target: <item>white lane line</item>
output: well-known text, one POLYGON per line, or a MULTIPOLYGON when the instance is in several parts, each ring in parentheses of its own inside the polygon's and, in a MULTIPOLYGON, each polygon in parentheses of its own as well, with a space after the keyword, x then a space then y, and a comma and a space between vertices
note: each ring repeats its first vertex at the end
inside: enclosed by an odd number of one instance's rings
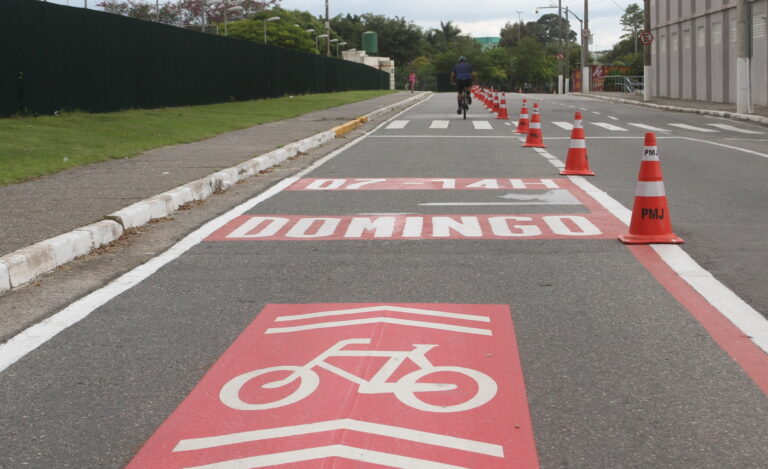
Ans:
POLYGON ((406 125, 411 121, 407 120, 395 120, 390 123, 386 128, 387 129, 402 129, 406 127, 406 125))
POLYGON ((477 130, 492 130, 493 128, 490 123, 491 122, 485 121, 481 121, 473 120, 472 123, 476 131, 477 130))
POLYGON ((636 123, 628 123, 628 126, 629 125, 653 132, 662 132, 667 133, 671 132, 670 130, 652 126, 644 124, 636 123))
POLYGON ((486 316, 470 314, 464 314, 422 309, 403 307, 383 304, 377 306, 347 309, 343 310, 334 310, 303 314, 283 316, 279 316, 274 320, 277 322, 301 320, 310 319, 333 316, 360 314, 378 311, 389 311, 420 315, 431 316, 482 322, 490 322, 490 317, 486 316))
POLYGON ((579 109, 583 111, 588 111, 588 108, 580 107, 579 109))
POLYGON ((597 115, 601 115, 601 113, 599 112, 593 111, 592 113, 597 115))
POLYGON ((768 142, 768 139, 760 139, 740 138, 725 138, 722 140, 731 141, 740 141, 759 142, 768 142))
POLYGON ((450 121, 446 120, 433 120, 429 128, 432 129, 447 129, 449 125, 450 121))
POLYGON ((592 122, 592 124, 606 129, 612 131, 627 131, 627 129, 607 123, 601 122, 592 122))
POLYGON ((369 318, 307 324, 306 325, 286 327, 271 327, 266 330, 264 334, 270 334, 289 333, 310 330, 343 327, 354 326, 368 324, 391 324, 439 330, 443 330, 462 333, 489 336, 493 336, 492 331, 488 329, 451 325, 453 324, 411 320, 387 317, 373 317, 369 318))
MULTIPOLYGON (((665 263, 693 288, 711 305, 727 318, 760 348, 768 354, 768 320, 697 263, 678 245, 651 245, 665 263)), ((568 176, 568 178, 626 225, 630 225, 631 211, 581 176, 568 176)), ((543 149, 535 148, 538 153, 545 157, 556 167, 564 166, 561 161, 543 149)), ((699 142, 705 142, 751 153, 757 153, 752 151, 683 136, 683 139, 699 142)), ((767 158, 768 154, 760 154, 767 158)))
POLYGON ((570 131, 573 129, 573 125, 571 123, 560 121, 554 121, 551 123, 565 130, 570 131))
POLYGON ((720 132, 716 130, 699 127, 678 123, 670 123, 669 126, 675 127, 683 129, 688 130, 705 133, 713 133, 720 132))
POLYGON ((389 437, 399 439, 486 455, 500 457, 504 456, 503 446, 440 434, 352 419, 340 419, 306 424, 235 433, 233 434, 199 438, 180 441, 172 451, 177 452, 190 451, 227 446, 237 444, 340 430, 346 430, 389 437))
POLYGON ((700 142, 722 147, 742 152, 759 156, 764 158, 768 158, 768 154, 755 151, 743 148, 712 141, 705 140, 688 137, 681 137, 679 138, 690 140, 696 142, 700 142))
POLYGON ((98 308, 145 280, 161 268, 179 257, 236 217, 241 215, 266 200, 276 195, 316 168, 357 144, 395 119, 415 107, 426 102, 435 95, 431 96, 406 108, 370 131, 323 157, 307 168, 297 173, 292 177, 284 179, 264 192, 230 210, 224 214, 210 221, 191 233, 160 255, 137 267, 101 288, 89 294, 46 319, 26 329, 0 345, 0 373, 66 329, 85 318, 98 308))
MULTIPOLYGON (((384 467, 389 467, 401 469, 466 469, 465 467, 446 464, 412 457, 402 456, 397 454, 387 453, 341 444, 315 447, 229 460, 200 466, 189 466, 185 469, 236 469, 272 467, 330 458, 346 459, 360 463, 366 463, 384 467)), ((310 467, 319 467, 315 463, 310 467)))
POLYGON ((369 138, 461 138, 465 139, 469 138, 490 139, 508 139, 517 138, 516 136, 508 135, 373 135, 369 138))
POLYGON ((616 121, 620 120, 616 117, 612 116, 608 115, 609 116, 605 116, 612 120, 616 121))
POLYGON ((707 125, 719 128, 723 130, 731 131, 741 133, 747 134, 760 135, 765 134, 765 132, 749 130, 736 127, 732 125, 726 124, 707 124, 707 125))

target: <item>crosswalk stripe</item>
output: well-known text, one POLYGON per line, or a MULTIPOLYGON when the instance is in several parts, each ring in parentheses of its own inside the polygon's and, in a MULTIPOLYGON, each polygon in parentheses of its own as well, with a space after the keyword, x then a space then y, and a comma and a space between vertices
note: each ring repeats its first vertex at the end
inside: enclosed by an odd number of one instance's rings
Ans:
POLYGON ((728 124, 708 124, 708 125, 719 128, 725 130, 730 131, 747 134, 764 134, 764 132, 748 130, 739 128, 728 124))
POLYGON ((704 128, 689 125, 685 124, 675 123, 670 123, 669 126, 671 126, 687 130, 690 130, 705 133, 715 133, 720 131, 704 128))
POLYGON ((390 123, 386 128, 387 129, 403 129, 409 122, 409 120, 395 120, 390 123))
POLYGON ((619 120, 619 119, 613 116, 607 116, 608 118, 613 120, 615 121, 619 120))
POLYGON ((568 131, 572 130, 573 126, 571 123, 559 121, 554 121, 551 123, 563 129, 568 131))
POLYGON ((449 121, 445 120, 433 120, 429 128, 432 129, 447 129, 449 125, 449 121))
POLYGON ((599 122, 593 122, 592 124, 606 129, 612 131, 627 131, 627 129, 607 123, 599 122))
POLYGON ((667 133, 671 132, 670 130, 656 127, 644 124, 636 123, 629 123, 629 125, 640 128, 646 130, 656 132, 662 132, 667 133))
POLYGON ((485 121, 477 121, 473 120, 472 122, 475 129, 478 130, 492 130, 493 128, 490 123, 491 122, 485 121))

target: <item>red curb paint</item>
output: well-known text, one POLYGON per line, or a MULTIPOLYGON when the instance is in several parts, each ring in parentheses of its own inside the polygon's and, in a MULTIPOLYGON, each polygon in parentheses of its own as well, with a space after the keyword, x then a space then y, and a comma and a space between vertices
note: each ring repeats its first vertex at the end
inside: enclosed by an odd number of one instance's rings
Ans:
POLYGON ((217 468, 278 466, 283 467, 421 467, 418 462, 477 468, 538 468, 539 465, 510 309, 505 305, 400 304, 315 304, 311 305, 268 305, 238 338, 128 465, 128 469, 150 468, 194 468, 215 464, 217 468), (293 382, 277 382, 295 373, 293 382))
POLYGON ((718 346, 731 356, 760 388, 764 394, 768 394, 768 356, 728 319, 664 262, 652 247, 643 245, 629 245, 629 249, 641 263, 678 302, 685 307, 696 320, 706 329, 718 346))

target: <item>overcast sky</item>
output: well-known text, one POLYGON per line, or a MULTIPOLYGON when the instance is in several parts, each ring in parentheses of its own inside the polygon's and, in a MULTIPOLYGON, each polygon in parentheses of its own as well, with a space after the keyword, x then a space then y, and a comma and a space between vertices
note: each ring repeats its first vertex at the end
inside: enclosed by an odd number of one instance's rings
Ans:
MULTIPOLYGON (((440 22, 453 21, 464 33, 468 33, 475 37, 498 36, 500 29, 508 22, 516 22, 519 18, 524 22, 534 21, 543 14, 556 13, 558 9, 541 9, 539 15, 535 13, 536 7, 557 6, 558 0, 364 0, 330 0, 330 15, 374 13, 391 17, 400 16, 426 29, 439 27, 440 22)), ((621 29, 620 18, 625 7, 632 3, 643 4, 643 0, 589 0, 589 27, 593 35, 591 50, 603 50, 610 49, 624 33, 621 29)), ((281 4, 282 8, 305 10, 317 16, 324 15, 325 7, 325 0, 282 0, 281 4)), ((562 6, 571 8, 576 16, 583 19, 584 0, 562 0, 562 6)), ((85 0, 49 0, 57 3, 83 7, 85 0)), ((571 17, 572 29, 578 33, 579 22, 571 17)), ((93 8, 100 0, 89 0, 89 7, 93 8)))

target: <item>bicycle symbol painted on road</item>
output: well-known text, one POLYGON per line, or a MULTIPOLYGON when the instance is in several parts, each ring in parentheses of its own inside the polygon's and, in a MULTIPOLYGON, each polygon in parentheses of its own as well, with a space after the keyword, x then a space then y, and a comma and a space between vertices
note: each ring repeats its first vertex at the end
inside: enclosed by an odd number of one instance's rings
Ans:
POLYGON ((343 350, 348 345, 371 344, 371 338, 341 340, 303 366, 277 366, 250 371, 232 379, 223 386, 219 394, 220 400, 229 407, 236 410, 267 410, 289 405, 298 402, 312 394, 320 385, 320 378, 314 368, 318 367, 331 372, 358 385, 358 392, 362 394, 379 394, 392 393, 402 403, 415 409, 430 412, 457 412, 469 410, 483 405, 493 399, 497 392, 497 384, 491 377, 477 370, 455 366, 434 366, 425 354, 439 345, 413 344, 413 349, 408 351, 358 350, 343 350), (431 404, 420 399, 416 393, 442 392, 457 389, 457 385, 446 383, 418 382, 432 373, 451 372, 466 376, 476 383, 478 389, 472 397, 461 403, 443 406, 431 404), (240 396, 241 389, 253 379, 270 373, 290 371, 289 376, 261 385, 262 389, 279 389, 299 379, 299 386, 286 397, 271 402, 261 403, 245 402, 240 396), (327 362, 330 357, 384 357, 388 359, 371 379, 367 380, 327 362), (407 374, 394 382, 387 382, 406 360, 410 360, 420 368, 407 374))

